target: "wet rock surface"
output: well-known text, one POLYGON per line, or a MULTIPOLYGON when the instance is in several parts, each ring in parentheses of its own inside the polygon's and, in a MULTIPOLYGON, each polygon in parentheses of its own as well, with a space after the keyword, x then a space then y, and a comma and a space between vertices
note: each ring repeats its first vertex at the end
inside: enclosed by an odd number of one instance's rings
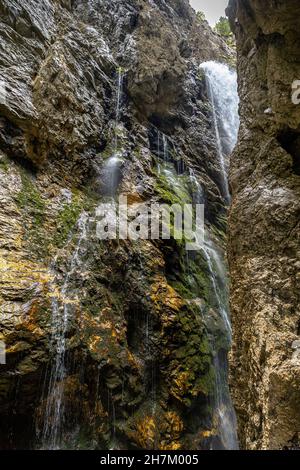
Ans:
POLYGON ((299 337, 299 238, 300 180, 297 168, 299 159, 300 107, 292 102, 292 84, 300 75, 299 58, 299 3, 295 1, 248 1, 230 0, 228 12, 238 40, 238 60, 241 125, 238 145, 232 157, 231 170, 231 184, 233 199, 230 217, 230 233, 229 256, 232 283, 231 302, 234 337, 234 348, 232 356, 231 383, 238 416, 241 447, 249 449, 268 449, 299 448, 299 427, 300 371, 296 345, 299 337))
MULTIPOLYGON (((217 313, 209 295, 209 273, 202 254, 194 254, 187 268, 185 247, 175 241, 101 242, 96 238, 94 208, 103 200, 101 176, 107 160, 117 151, 121 161, 118 191, 127 195, 130 203, 145 201, 172 203, 192 198, 188 168, 193 168, 204 192, 207 203, 206 221, 218 244, 224 244, 225 212, 210 109, 204 79, 198 67, 203 60, 230 60, 231 53, 219 37, 214 35, 206 22, 199 23, 186 0, 154 1, 12 1, 0 0, 1 19, 0 68, 6 96, 0 103, 0 266, 1 337, 7 345, 7 365, 0 365, 0 448, 41 448, 51 369, 56 358, 52 335, 54 299, 62 315, 67 303, 69 315, 66 334, 66 373, 63 381, 65 405, 62 448, 208 448, 216 433, 210 404, 214 394, 213 357, 202 312, 217 313), (177 191, 158 170, 163 154, 162 133, 168 138, 172 171, 180 169, 182 185, 177 191), (88 214, 87 235, 78 247, 78 219, 84 210, 88 214), (117 82, 120 72, 124 77, 119 117, 116 123, 117 82), (63 297, 62 288, 77 248, 76 263, 68 280, 69 291, 63 297)), ((216 320, 210 329, 217 339, 223 334, 216 320)), ((227 347, 219 340, 219 350, 222 355, 227 347)))

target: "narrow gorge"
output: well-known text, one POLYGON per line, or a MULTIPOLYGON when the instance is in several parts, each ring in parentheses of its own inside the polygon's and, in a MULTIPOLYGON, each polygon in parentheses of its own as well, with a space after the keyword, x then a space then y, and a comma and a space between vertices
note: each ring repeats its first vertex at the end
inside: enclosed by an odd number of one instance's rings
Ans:
POLYGON ((292 82, 300 77, 297 44, 297 1, 230 0, 227 12, 236 43, 230 44, 191 8, 189 0, 0 0, 0 436, 0 450, 189 450, 292 449, 300 447, 299 366, 299 213, 299 146, 300 108, 291 102, 292 82), (178 236, 176 208, 186 205, 191 216, 198 214, 195 208, 204 207, 204 239, 178 236), (162 224, 162 236, 146 226, 142 209, 160 224, 158 207, 173 207, 173 213, 162 224), (123 209, 130 221, 124 233, 123 209))
POLYGON ((300 413, 299 296, 300 174, 299 170, 300 154, 300 112, 299 99, 300 54, 299 45, 299 22, 300 6, 298 1, 230 0, 227 12, 237 38, 239 86, 241 123, 238 144, 231 158, 231 169, 230 180, 233 199, 230 213, 228 250, 231 275, 231 303, 234 337, 234 344, 232 356, 232 389, 239 421, 239 431, 241 446, 251 450, 300 449, 300 413))

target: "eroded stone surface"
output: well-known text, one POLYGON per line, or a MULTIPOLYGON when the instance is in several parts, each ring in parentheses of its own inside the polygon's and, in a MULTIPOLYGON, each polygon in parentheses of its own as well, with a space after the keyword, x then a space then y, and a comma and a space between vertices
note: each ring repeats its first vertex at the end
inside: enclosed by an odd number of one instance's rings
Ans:
POLYGON ((0 104, 0 200, 0 270, 1 331, 7 346, 7 366, 1 366, 0 393, 1 448, 40 447, 38 432, 43 427, 50 369, 54 358, 51 330, 53 299, 58 299, 61 313, 65 303, 69 305, 71 320, 67 330, 68 372, 64 380, 66 416, 65 442, 73 448, 134 448, 141 447, 167 449, 206 448, 216 433, 209 403, 214 392, 212 353, 199 309, 214 309, 209 300, 209 274, 201 253, 192 260, 187 270, 184 246, 173 242, 99 242, 95 237, 94 208, 101 199, 103 167, 115 150, 115 128, 118 134, 118 150, 122 156, 120 190, 128 196, 129 204, 143 201, 180 202, 191 199, 188 172, 182 178, 182 187, 177 193, 157 171, 157 130, 169 135, 173 161, 193 167, 203 187, 208 207, 207 220, 219 241, 223 242, 225 209, 220 190, 220 173, 204 80, 198 68, 200 61, 211 59, 228 60, 230 52, 220 38, 214 35, 206 23, 198 23, 186 0, 154 1, 131 0, 123 1, 4 1, 0 2, 1 22, 0 70, 6 84, 7 100, 0 104), (79 247, 80 266, 72 272, 68 292, 63 296, 61 291, 78 239, 78 219, 83 210, 89 214, 88 237, 79 247), (121 72, 125 77, 120 121, 116 127, 117 75, 121 72))
POLYGON ((231 380, 239 421, 239 430, 242 448, 252 449, 299 448, 299 436, 300 364, 293 345, 299 336, 299 290, 300 182, 299 169, 300 107, 292 103, 292 84, 300 75, 299 58, 299 3, 295 1, 233 1, 229 5, 228 13, 237 36, 241 125, 238 145, 232 157, 231 172, 231 185, 233 197, 230 219, 230 237, 229 256, 232 280, 231 303, 235 343, 232 357, 231 380))

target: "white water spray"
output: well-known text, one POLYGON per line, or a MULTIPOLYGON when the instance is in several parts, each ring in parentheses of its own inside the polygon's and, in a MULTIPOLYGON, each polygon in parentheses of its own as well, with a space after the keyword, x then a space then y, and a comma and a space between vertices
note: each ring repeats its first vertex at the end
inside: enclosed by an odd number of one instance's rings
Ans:
MULTIPOLYGON (((205 73, 208 93, 212 108, 212 116, 216 139, 216 144, 222 177, 222 189, 224 200, 229 204, 230 198, 227 169, 229 156, 236 144, 239 124, 238 110, 237 77, 235 72, 230 70, 228 66, 214 62, 207 62, 201 65, 205 73)), ((221 449, 234 450, 238 449, 236 416, 229 393, 226 351, 225 346, 224 355, 220 354, 213 338, 211 338, 211 345, 214 352, 215 392, 213 407, 214 411, 214 423, 218 432, 218 442, 212 442, 212 449, 221 449)), ((203 254, 208 270, 215 305, 224 329, 225 341, 230 347, 232 336, 228 300, 227 275, 224 262, 207 229, 204 243, 202 247, 203 254)), ((203 190, 194 172, 190 170, 190 179, 193 189, 193 197, 194 203, 203 203, 203 190)), ((211 318, 207 318, 208 323, 211 318)))
POLYGON ((122 128, 120 125, 122 102, 123 91, 124 73, 120 67, 118 70, 117 83, 116 100, 115 117, 114 132, 113 151, 111 156, 107 160, 104 164, 101 175, 101 179, 103 180, 103 185, 104 193, 111 197, 115 195, 121 178, 121 168, 123 164, 123 160, 121 152, 118 151, 119 137, 119 132, 122 132, 122 128))
POLYGON ((227 65, 212 61, 200 64, 200 68, 204 71, 205 75, 208 93, 212 108, 212 115, 216 139, 216 143, 222 178, 222 189, 224 198, 227 203, 231 202, 228 182, 228 164, 229 156, 236 144, 239 126, 239 121, 238 110, 239 100, 237 88, 237 75, 235 71, 230 69, 227 65))

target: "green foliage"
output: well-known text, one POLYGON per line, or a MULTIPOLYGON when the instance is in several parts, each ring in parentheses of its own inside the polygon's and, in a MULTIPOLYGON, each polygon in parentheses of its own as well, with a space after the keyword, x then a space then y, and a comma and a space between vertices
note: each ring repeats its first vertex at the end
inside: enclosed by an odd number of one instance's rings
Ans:
POLYGON ((230 27, 230 25, 228 19, 225 17, 221 16, 219 20, 216 24, 214 28, 215 32, 216 32, 225 38, 227 38, 231 36, 232 34, 230 27))
POLYGON ((201 22, 206 21, 206 17, 204 13, 205 12, 199 11, 198 11, 196 15, 197 18, 199 22, 201 22))
POLYGON ((234 35, 231 30, 230 25, 228 18, 221 16, 219 20, 216 24, 214 28, 214 30, 217 34, 221 35, 229 47, 234 48, 235 48, 235 39, 234 35))

